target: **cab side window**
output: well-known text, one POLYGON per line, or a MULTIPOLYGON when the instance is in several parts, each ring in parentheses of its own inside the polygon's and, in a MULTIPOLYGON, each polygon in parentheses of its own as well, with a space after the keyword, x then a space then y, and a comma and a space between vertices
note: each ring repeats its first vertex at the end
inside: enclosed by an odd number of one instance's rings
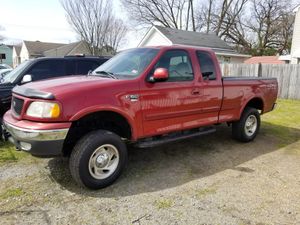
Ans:
POLYGON ((47 60, 49 61, 44 61, 38 62, 26 73, 32 75, 32 80, 35 81, 55 77, 61 76, 65 75, 65 61, 63 60, 47 60))
POLYGON ((186 81, 190 81, 194 79, 193 72, 191 62, 189 56, 187 52, 183 50, 171 50, 164 53, 164 54, 159 60, 156 65, 154 69, 159 68, 166 68, 169 72, 169 78, 166 82, 186 81))
POLYGON ((209 53, 204 51, 198 51, 196 52, 198 60, 198 61, 200 65, 200 69, 202 74, 203 79, 208 80, 216 80, 216 76, 215 65, 209 53))

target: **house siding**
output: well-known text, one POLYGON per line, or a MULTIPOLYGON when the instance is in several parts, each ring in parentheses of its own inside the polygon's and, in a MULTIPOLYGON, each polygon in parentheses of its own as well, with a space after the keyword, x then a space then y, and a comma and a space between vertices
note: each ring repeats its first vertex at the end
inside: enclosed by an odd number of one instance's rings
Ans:
POLYGON ((294 64, 299 64, 300 52, 300 7, 299 7, 296 13, 294 26, 293 35, 291 51, 291 63, 294 64))
POLYGON ((1 56, 0 59, 0 64, 6 64, 10 66, 13 66, 12 50, 12 48, 8 46, 4 45, 0 45, 0 54, 4 54, 5 55, 5 59, 1 59, 1 56))
POLYGON ((22 47, 20 53, 20 55, 21 63, 29 59, 29 53, 25 44, 23 42, 22 47))
POLYGON ((160 33, 154 28, 152 28, 148 36, 148 37, 141 42, 138 47, 151 46, 159 46, 157 45, 168 46, 173 44, 164 36, 160 33))

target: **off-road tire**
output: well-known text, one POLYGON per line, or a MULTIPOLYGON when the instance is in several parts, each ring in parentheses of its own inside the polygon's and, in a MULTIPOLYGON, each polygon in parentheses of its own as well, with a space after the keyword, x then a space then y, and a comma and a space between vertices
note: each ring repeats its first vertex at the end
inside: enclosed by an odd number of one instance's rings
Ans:
POLYGON ((260 114, 258 110, 254 108, 250 107, 246 107, 243 112, 241 116, 240 120, 232 123, 232 134, 233 138, 241 142, 249 142, 254 140, 256 136, 259 131, 260 127, 260 114), (246 122, 249 117, 252 117, 253 119, 253 115, 256 119, 256 128, 254 132, 249 135, 249 133, 247 134, 245 126, 246 126, 246 122))
POLYGON ((97 130, 99 131, 94 131, 87 134, 78 141, 73 150, 70 157, 69 166, 71 174, 75 181, 81 186, 87 187, 91 189, 98 189, 106 187, 110 185, 119 177, 126 166, 128 158, 127 153, 127 149, 125 144, 118 135, 109 131, 103 130, 97 130), (114 146, 117 150, 119 155, 119 162, 114 172, 108 177, 104 179, 95 179, 89 171, 89 162, 90 158, 95 150, 99 147, 106 144, 114 146))

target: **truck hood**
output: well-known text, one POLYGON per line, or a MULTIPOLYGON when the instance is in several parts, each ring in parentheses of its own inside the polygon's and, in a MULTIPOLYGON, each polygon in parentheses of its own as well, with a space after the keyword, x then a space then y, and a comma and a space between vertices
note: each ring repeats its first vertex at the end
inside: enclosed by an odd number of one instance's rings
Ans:
POLYGON ((20 86, 15 87, 12 92, 28 97, 36 98, 53 99, 63 94, 69 93, 76 90, 77 91, 84 93, 83 91, 86 91, 94 88, 95 87, 99 88, 104 87, 108 85, 112 85, 115 82, 121 81, 119 80, 115 80, 110 78, 106 78, 94 76, 67 76, 69 77, 64 77, 53 79, 49 79, 41 81, 30 83, 20 86))

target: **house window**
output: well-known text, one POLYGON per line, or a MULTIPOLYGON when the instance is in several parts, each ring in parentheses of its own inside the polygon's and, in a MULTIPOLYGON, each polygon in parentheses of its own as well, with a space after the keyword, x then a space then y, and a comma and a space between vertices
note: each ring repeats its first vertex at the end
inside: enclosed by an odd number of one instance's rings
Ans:
POLYGON ((6 59, 6 54, 1 53, 0 56, 0 60, 5 59, 6 59))

